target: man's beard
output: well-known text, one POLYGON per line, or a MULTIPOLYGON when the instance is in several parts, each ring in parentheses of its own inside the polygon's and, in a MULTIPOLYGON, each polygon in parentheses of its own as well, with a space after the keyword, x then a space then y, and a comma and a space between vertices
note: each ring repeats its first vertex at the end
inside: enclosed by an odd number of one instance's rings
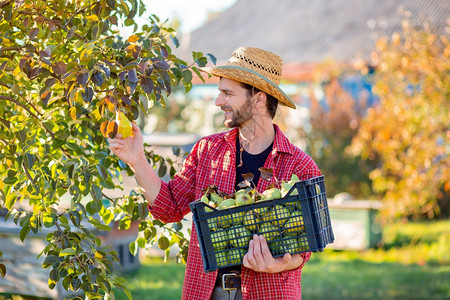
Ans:
POLYGON ((224 121, 224 126, 228 128, 240 127, 243 124, 249 120, 253 118, 252 108, 250 104, 250 101, 246 101, 246 102, 240 109, 236 110, 232 109, 232 118, 224 121))

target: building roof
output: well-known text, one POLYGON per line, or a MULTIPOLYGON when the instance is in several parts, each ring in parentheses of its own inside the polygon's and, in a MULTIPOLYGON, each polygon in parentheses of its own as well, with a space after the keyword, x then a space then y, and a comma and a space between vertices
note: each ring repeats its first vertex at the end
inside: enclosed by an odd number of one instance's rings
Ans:
POLYGON ((219 62, 227 61, 234 49, 240 46, 250 46, 262 48, 278 54, 283 58, 285 64, 295 63, 308 64, 321 62, 328 58, 341 62, 349 62, 368 59, 377 39, 382 36, 389 36, 395 32, 401 32, 401 21, 409 14, 411 25, 422 25, 426 22, 439 33, 449 34, 450 18, 450 0, 435 0, 431 1, 417 0, 282 0, 275 1, 263 0, 238 0, 233 6, 187 36, 182 37, 182 52, 180 56, 189 59, 186 55, 192 51, 200 51, 213 54, 219 62))

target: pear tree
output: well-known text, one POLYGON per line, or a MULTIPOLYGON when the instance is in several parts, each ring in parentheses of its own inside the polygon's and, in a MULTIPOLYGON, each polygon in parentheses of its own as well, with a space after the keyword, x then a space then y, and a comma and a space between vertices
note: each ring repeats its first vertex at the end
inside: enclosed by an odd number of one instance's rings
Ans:
MULTIPOLYGON (((152 219, 148 212, 146 201, 138 189, 116 197, 108 196, 111 189, 122 190, 122 174, 132 175, 132 170, 109 151, 106 138, 118 132, 128 135, 130 122, 148 115, 154 105, 164 106, 174 88, 180 86, 187 92, 192 88, 192 72, 199 74, 198 69, 209 61, 202 52, 193 52, 190 64, 175 56, 172 50, 179 45, 175 30, 147 11, 142 0, 46 0, 0 0, 0 207, 6 219, 20 226, 20 240, 24 240, 31 234, 47 229, 46 245, 39 255, 44 258, 43 267, 49 270, 49 287, 53 289, 59 281, 67 291, 82 291, 88 299, 101 298, 108 299, 114 296, 113 287, 124 291, 132 299, 125 280, 117 275, 114 268, 119 256, 98 238, 98 232, 109 231, 115 225, 121 230, 128 230, 132 221, 139 222, 139 237, 128 246, 133 255, 141 248, 156 244, 168 254, 169 247, 175 243, 180 247, 177 257, 181 262, 187 255, 188 241, 181 231, 181 223, 170 225, 152 219), (129 36, 119 35, 119 27, 129 27, 133 33, 129 36), (135 21, 138 16, 147 18, 141 27, 135 21)), ((177 161, 157 155, 147 148, 147 157, 162 178, 167 172, 173 177, 177 161)), ((0 264, 1 275, 6 276, 8 271, 4 264, 0 264)), ((173 154, 182 155, 177 148, 173 154)))

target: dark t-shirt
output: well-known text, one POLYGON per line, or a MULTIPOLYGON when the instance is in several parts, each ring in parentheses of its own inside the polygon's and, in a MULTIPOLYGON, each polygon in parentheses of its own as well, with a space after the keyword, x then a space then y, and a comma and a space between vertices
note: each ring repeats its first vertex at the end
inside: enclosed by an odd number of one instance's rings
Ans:
POLYGON ((260 177, 260 173, 259 168, 264 166, 264 164, 273 147, 273 143, 266 149, 262 152, 258 154, 251 154, 243 150, 242 157, 243 165, 240 167, 237 166, 240 164, 240 148, 239 137, 236 140, 236 181, 235 190, 239 190, 238 184, 244 180, 242 175, 251 172, 254 176, 253 183, 257 186, 260 177))

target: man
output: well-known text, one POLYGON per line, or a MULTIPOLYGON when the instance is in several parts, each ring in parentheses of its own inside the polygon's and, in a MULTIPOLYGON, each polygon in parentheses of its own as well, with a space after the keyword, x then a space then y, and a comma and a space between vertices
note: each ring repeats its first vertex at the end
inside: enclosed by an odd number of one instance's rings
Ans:
MULTIPOLYGON (((303 180, 320 175, 320 171, 312 159, 288 141, 277 125, 272 122, 278 104, 295 109, 295 105, 278 86, 281 78, 282 62, 279 56, 261 49, 240 46, 234 53, 226 65, 206 68, 201 71, 221 78, 218 87, 220 92, 215 102, 224 112, 224 124, 230 131, 202 138, 194 147, 184 163, 181 171, 168 183, 161 181, 145 158, 141 134, 137 126, 133 125, 134 137, 110 139, 110 149, 121 159, 131 166, 149 204, 149 208, 153 216, 164 222, 178 222, 190 211, 189 203, 200 198, 202 189, 213 184, 217 185, 219 190, 229 194, 233 193, 242 179, 241 175, 251 171, 255 176, 254 182, 261 193, 266 189, 270 182, 259 179, 259 167, 271 168, 277 180, 289 180, 293 173, 303 180)), ((193 225, 183 289, 182 299, 301 299, 301 270, 304 264, 310 257, 311 253, 289 254, 275 258, 271 255, 264 237, 255 235, 249 244, 249 250, 243 259, 243 266, 234 270, 225 269, 227 275, 223 277, 222 270, 208 273, 204 273, 201 255, 195 229, 193 225), (238 289, 231 294, 224 290, 224 278, 238 283, 238 289)))

